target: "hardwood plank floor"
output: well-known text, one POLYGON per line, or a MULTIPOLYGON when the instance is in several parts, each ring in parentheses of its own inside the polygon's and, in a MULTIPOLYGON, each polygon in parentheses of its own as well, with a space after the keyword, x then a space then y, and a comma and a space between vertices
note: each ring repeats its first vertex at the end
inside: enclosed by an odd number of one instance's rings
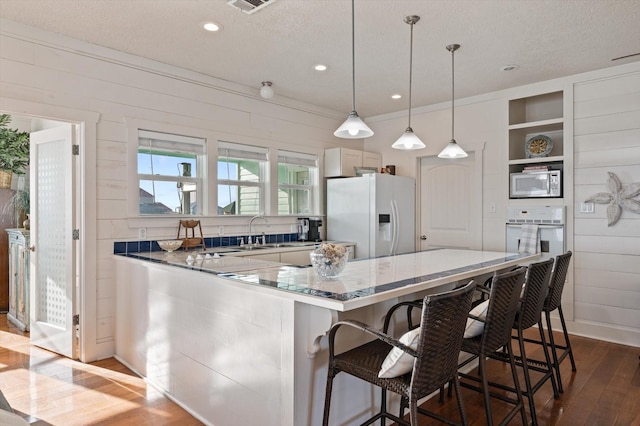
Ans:
MULTIPOLYGON (((7 321, 5 313, 0 318, 0 389, 15 410, 32 424, 37 426, 110 425, 201 425, 198 420, 150 386, 113 358, 87 364, 70 360, 30 345, 27 334, 21 332, 7 321)), ((554 399, 550 383, 546 383, 535 395, 539 425, 599 425, 640 426, 640 348, 571 336, 578 372, 572 373, 568 358, 561 365, 564 389, 559 399, 554 399)), ((484 408, 481 394, 463 388, 463 396, 470 425, 485 425, 484 408)), ((458 419, 456 398, 446 398, 442 405, 434 398, 423 405, 447 417, 458 419)), ((489 359, 488 370, 492 380, 509 384, 510 370, 503 364, 489 359)), ((509 407, 504 403, 491 400, 495 419, 502 417, 509 407)), ((527 350, 531 357, 541 358, 540 348, 535 345, 528 345, 527 350)), ((437 425, 437 421, 421 416, 420 426, 437 425)), ((515 425, 522 424, 517 416, 511 423, 515 425)))
POLYGON ((33 425, 41 426, 108 425, 173 425, 186 426, 203 424, 187 412, 153 388, 115 359, 111 358, 87 364, 68 359, 29 344, 28 333, 21 332, 8 321, 5 313, 0 318, 0 389, 16 413, 20 415, 33 425))
MULTIPOLYGON (((548 380, 534 396, 538 425, 551 425, 640 426, 640 348, 622 345, 576 336, 570 336, 577 367, 577 372, 572 372, 568 357, 560 364, 564 390, 559 399, 554 399, 551 384, 548 380)), ((464 388, 462 392, 470 426, 486 424, 483 399, 480 393, 464 388)), ((487 360, 488 376, 490 380, 507 385, 512 385, 510 371, 506 364, 493 360, 487 360)), ((454 420, 459 419, 455 398, 445 398, 445 404, 440 404, 435 397, 422 406, 454 420)), ((511 407, 505 403, 491 398, 494 422, 501 419, 511 407)), ((530 358, 543 359, 543 354, 540 346, 527 344, 525 348, 530 358)), ((425 416, 420 416, 420 426, 436 425, 440 423, 425 416)), ((509 424, 522 425, 519 414, 509 424)), ((537 335, 537 330, 529 329, 526 334, 532 337, 537 335)), ((519 367, 520 385, 524 386, 523 376, 519 367)), ((563 342, 561 334, 555 333, 556 341, 563 342)), ((531 421, 527 402, 524 403, 527 408, 527 421, 531 421)), ((540 373, 533 373, 531 377, 535 380, 540 377, 540 373)), ((514 348, 516 355, 518 350, 514 348)))

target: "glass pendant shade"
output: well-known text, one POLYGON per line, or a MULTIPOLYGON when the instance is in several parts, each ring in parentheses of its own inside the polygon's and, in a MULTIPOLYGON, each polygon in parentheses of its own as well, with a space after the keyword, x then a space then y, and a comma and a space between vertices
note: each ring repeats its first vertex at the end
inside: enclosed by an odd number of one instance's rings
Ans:
POLYGON ((375 133, 361 120, 356 111, 352 111, 349 115, 347 119, 333 134, 337 137, 349 139, 364 138, 372 136, 375 133))
POLYGON ((364 122, 358 115, 356 111, 355 86, 355 16, 355 0, 352 0, 352 111, 348 116, 345 122, 334 132, 334 136, 341 138, 350 139, 364 138, 372 136, 374 133, 364 122))
POLYGON ((412 150, 425 148, 425 145, 420 139, 413 131, 409 126, 405 131, 391 147, 395 149, 408 150, 412 150))
POLYGON ((440 158, 451 159, 460 158, 464 158, 468 156, 468 155, 457 143, 453 138, 442 151, 438 156, 440 158))
POLYGON ((468 156, 468 155, 457 143, 454 137, 454 108, 455 104, 454 87, 454 52, 461 46, 458 44, 453 44, 446 46, 446 49, 451 52, 452 64, 452 90, 451 113, 451 130, 452 136, 450 141, 445 148, 438 155, 439 158, 449 159, 464 158, 468 156))
POLYGON ((412 68, 413 34, 413 26, 420 20, 420 16, 415 15, 405 17, 404 22, 410 25, 410 50, 409 73, 409 100, 408 121, 408 125, 405 131, 391 147, 395 149, 406 150, 413 150, 425 148, 426 146, 414 132, 411 127, 411 108, 412 104, 411 100, 412 86, 412 68))

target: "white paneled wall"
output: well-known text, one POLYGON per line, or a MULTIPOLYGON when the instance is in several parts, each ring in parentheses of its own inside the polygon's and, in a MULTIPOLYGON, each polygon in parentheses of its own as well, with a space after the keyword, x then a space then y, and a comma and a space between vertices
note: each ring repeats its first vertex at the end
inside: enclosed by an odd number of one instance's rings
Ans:
MULTIPOLYGON (((54 119, 67 118, 68 113, 58 115, 58 111, 79 110, 99 113, 95 139, 85 142, 96 146, 96 164, 88 164, 87 171, 95 182, 96 205, 88 207, 96 210, 96 222, 87 224, 97 237, 97 252, 84 255, 95 256, 96 272, 95 294, 95 312, 90 305, 85 313, 84 326, 94 328, 95 341, 85 342, 88 361, 113 355, 115 300, 114 270, 112 257, 114 241, 134 241, 138 238, 137 226, 148 227, 148 239, 174 238, 177 231, 177 220, 163 222, 166 226, 157 226, 149 219, 141 225, 128 215, 128 189, 133 183, 128 170, 136 165, 129 163, 131 122, 153 123, 153 130, 180 129, 182 134, 205 134, 208 138, 257 144, 274 149, 300 150, 317 154, 322 162, 324 149, 339 145, 362 150, 362 141, 346 141, 335 138, 332 131, 342 122, 345 113, 332 111, 297 101, 275 98, 267 102, 259 97, 258 90, 220 80, 24 26, 3 20, 0 29, 0 98, 11 100, 0 106, 1 111, 14 100, 46 107, 5 112, 27 116, 36 115, 43 109, 54 119)), ((203 231, 206 237, 218 235, 219 225, 224 225, 226 235, 248 231, 248 219, 226 217, 203 220, 203 231)), ((296 218, 272 218, 270 230, 274 233, 290 232, 296 218)))
POLYGON ((640 215, 624 210, 618 223, 612 227, 607 225, 606 205, 596 204, 594 214, 580 213, 580 203, 597 192, 609 192, 607 184, 608 172, 614 172, 623 183, 640 182, 640 72, 634 72, 612 77, 583 82, 574 86, 574 135, 575 199, 576 205, 574 239, 574 320, 573 329, 577 332, 633 345, 640 346, 640 215))
MULTIPOLYGON (((427 149, 415 152, 396 151, 389 147, 406 128, 406 112, 367 119, 377 134, 364 142, 335 139, 331 133, 342 122, 345 114, 286 99, 261 100, 256 89, 237 85, 3 20, 0 29, 0 99, 12 101, 0 105, 0 109, 13 114, 72 120, 74 110, 99 114, 95 138, 84 141, 97 151, 95 164, 87 164, 85 181, 95 183, 96 203, 86 208, 96 210, 96 220, 83 235, 96 235, 96 253, 85 253, 96 266, 96 283, 83 285, 93 291, 94 304, 86 304, 84 326, 94 328, 86 361, 113 355, 114 276, 111 256, 114 241, 137 239, 137 226, 148 226, 148 239, 174 238, 177 227, 144 225, 127 216, 127 191, 130 186, 129 133, 132 121, 155 123, 161 132, 165 126, 216 138, 291 150, 303 148, 322 157, 323 149, 338 146, 381 153, 384 165, 395 164, 398 175, 416 176, 418 156, 436 155, 450 139, 450 103, 413 108, 413 128, 427 145, 427 149), (6 111, 7 103, 28 106, 6 111)), ((546 92, 568 82, 575 83, 575 202, 579 202, 595 192, 605 190, 606 171, 616 171, 624 182, 640 181, 640 67, 630 64, 634 72, 616 71, 586 74, 524 88, 522 92, 546 92), (594 76, 616 76, 595 81, 594 76)), ((575 329, 589 336, 629 341, 628 334, 638 337, 640 262, 636 244, 640 238, 640 218, 626 211, 616 227, 607 228, 603 206, 597 206, 595 215, 581 215, 576 207, 575 234, 576 326, 596 323, 596 329, 575 329), (605 331, 597 333, 600 323, 605 331)), ((484 145, 483 205, 473 207, 482 218, 483 249, 498 250, 504 248, 504 215, 508 199, 507 168, 507 98, 520 88, 456 100, 456 139, 463 147, 484 145)), ((217 236, 219 223, 224 225, 226 234, 248 231, 245 218, 213 218, 204 223, 205 236, 217 236)), ((273 219, 272 232, 289 232, 289 219, 273 219)))

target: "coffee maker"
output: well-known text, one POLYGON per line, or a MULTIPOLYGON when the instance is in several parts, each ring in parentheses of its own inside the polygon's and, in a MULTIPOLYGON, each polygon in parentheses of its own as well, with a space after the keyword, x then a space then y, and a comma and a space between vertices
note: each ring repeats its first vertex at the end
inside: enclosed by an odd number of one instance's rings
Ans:
POLYGON ((321 234, 320 229, 322 226, 322 218, 298 218, 298 241, 321 241, 321 234))

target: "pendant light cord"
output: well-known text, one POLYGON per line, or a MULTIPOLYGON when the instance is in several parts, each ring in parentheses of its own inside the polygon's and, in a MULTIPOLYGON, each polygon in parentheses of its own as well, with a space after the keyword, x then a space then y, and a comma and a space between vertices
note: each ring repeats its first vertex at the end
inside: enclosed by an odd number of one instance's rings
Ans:
POLYGON ((356 111, 355 94, 355 37, 355 0, 352 0, 352 111, 356 111))
POLYGON ((409 87, 409 111, 408 124, 408 128, 411 128, 411 119, 412 99, 412 59, 413 53, 412 55, 413 47, 413 29, 415 22, 411 21, 410 24, 410 52, 409 87))
POLYGON ((451 49, 452 72, 452 125, 451 130, 452 136, 452 140, 455 140, 454 135, 454 107, 455 101, 454 90, 455 86, 454 79, 454 56, 455 48, 451 49))

